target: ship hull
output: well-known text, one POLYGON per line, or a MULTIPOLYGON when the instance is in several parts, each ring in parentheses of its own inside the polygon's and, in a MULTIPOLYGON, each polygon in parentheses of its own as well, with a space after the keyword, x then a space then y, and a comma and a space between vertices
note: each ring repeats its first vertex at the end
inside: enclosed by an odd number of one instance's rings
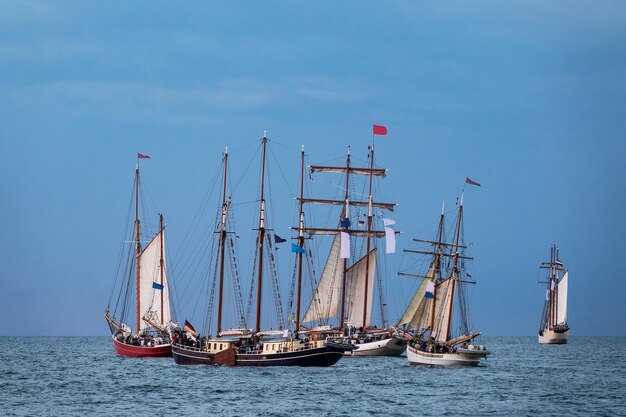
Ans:
POLYGON ((481 360, 491 353, 486 350, 480 350, 458 349, 456 353, 431 353, 422 351, 410 346, 407 349, 407 358, 410 365, 450 366, 478 366, 481 360))
POLYGON ((560 333, 548 330, 544 330, 542 334, 538 334, 538 342, 541 344, 566 344, 568 341, 569 331, 561 332, 560 333))
POLYGON ((313 367, 325 367, 332 366, 338 362, 343 356, 345 348, 340 345, 328 344, 320 348, 305 349, 291 352, 271 353, 234 353, 234 349, 227 353, 222 352, 215 354, 216 353, 203 352, 196 348, 190 348, 177 345, 172 346, 172 352, 176 363, 182 365, 217 365, 240 366, 290 366, 313 367))
POLYGON ((357 349, 350 351, 346 351, 344 355, 348 356, 400 356, 404 351, 406 347, 406 343, 402 339, 394 337, 366 343, 355 343, 357 349))
POLYGON ((113 344, 116 354, 121 356, 136 357, 168 357, 172 356, 171 348, 171 344, 164 344, 151 347, 129 345, 121 342, 113 338, 113 344))

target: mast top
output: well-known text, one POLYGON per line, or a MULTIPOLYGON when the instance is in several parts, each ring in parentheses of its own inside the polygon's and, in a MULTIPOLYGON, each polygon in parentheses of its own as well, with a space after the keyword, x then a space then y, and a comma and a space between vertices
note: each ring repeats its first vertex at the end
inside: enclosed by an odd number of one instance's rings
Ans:
POLYGON ((348 150, 347 154, 350 155, 351 153, 351 148, 349 144, 348 146, 348 150))
POLYGON ((445 207, 445 200, 442 200, 442 208, 441 213, 442 217, 444 215, 445 207))
POLYGON ((228 155, 228 146, 226 146, 225 149, 225 155, 228 155))
POLYGON ((267 130, 264 130, 264 137, 262 138, 266 139, 267 137, 267 130))
POLYGON ((304 152, 304 145, 301 145, 301 151, 304 152))

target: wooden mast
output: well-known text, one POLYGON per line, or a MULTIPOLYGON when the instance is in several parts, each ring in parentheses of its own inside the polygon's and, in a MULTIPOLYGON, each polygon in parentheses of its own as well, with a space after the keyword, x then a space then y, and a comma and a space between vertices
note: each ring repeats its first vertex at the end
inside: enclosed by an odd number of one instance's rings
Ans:
POLYGON ((262 142, 263 149, 262 154, 261 181, 260 198, 259 224, 258 233, 258 248, 259 252, 258 273, 257 304, 255 332, 260 332, 261 316, 262 288, 263 258, 263 250, 265 235, 265 211, 264 188, 264 179, 266 155, 266 147, 267 141, 266 132, 265 130, 262 142))
POLYGON ((367 231, 366 242, 366 262, 365 279, 364 298, 363 321, 363 327, 366 328, 366 321, 368 310, 368 291, 369 269, 369 256, 371 240, 372 215, 372 189, 373 177, 372 172, 374 160, 374 141, 372 141, 370 152, 370 164, 369 187, 369 195, 368 199, 369 203, 368 212, 367 231))
POLYGON ((459 256, 458 255, 459 241, 461 225, 463 210, 463 191, 462 193, 460 203, 459 214, 457 223, 457 227, 455 241, 455 251, 453 263, 453 270, 451 278, 453 281, 451 291, 448 319, 446 341, 450 339, 450 324, 452 320, 452 313, 454 302, 454 296, 458 271, 457 268, 458 260, 459 256))
POLYGON ((160 225, 160 284, 162 287, 160 291, 160 301, 161 307, 160 312, 161 312, 160 316, 161 324, 164 324, 164 293, 163 289, 164 281, 164 271, 165 267, 164 256, 164 234, 163 215, 159 213, 160 225))
POLYGON ((227 211, 226 194, 227 179, 228 149, 226 146, 223 161, 223 178, 222 209, 220 245, 220 263, 219 282, 218 305, 217 328, 217 337, 220 333, 222 328, 223 291, 224 283, 224 269, 225 247, 227 231, 226 230, 227 211))
POLYGON ((435 265, 435 283, 433 293, 433 301, 431 307, 430 334, 432 335, 434 327, 436 295, 437 287, 436 276, 437 278, 437 270, 440 274, 441 264, 441 255, 442 239, 444 219, 444 207, 442 204, 442 210, 440 218, 440 222, 439 226, 437 248, 437 254, 434 261, 435 265))
MULTIPOLYGON (((347 274, 348 262, 348 258, 344 258, 343 261, 342 288, 341 315, 340 317, 339 330, 343 330, 345 317, 345 304, 347 299, 346 292, 347 274)), ((344 220, 349 220, 349 185, 350 165, 351 155, 350 150, 350 146, 348 146, 348 151, 346 163, 346 172, 345 195, 345 202, 346 200, 344 215, 344 220)), ((346 221, 346 227, 344 228, 344 232, 348 233, 349 226, 346 221)))
POLYGON ((302 145, 301 156, 301 172, 300 187, 299 210, 299 220, 298 241, 298 245, 300 249, 297 254, 298 258, 298 273, 297 292, 296 315, 295 333, 297 338, 300 327, 300 319, 301 297, 301 289, 303 260, 304 240, 304 223, 303 200, 304 172, 305 156, 304 149, 304 145, 302 145))
POLYGON ((136 330, 138 334, 140 330, 140 319, 141 321, 140 312, 140 268, 139 261, 141 252, 140 233, 140 223, 138 215, 139 182, 139 165, 137 161, 136 169, 135 184, 135 231, 136 253, 135 265, 136 279, 136 330))

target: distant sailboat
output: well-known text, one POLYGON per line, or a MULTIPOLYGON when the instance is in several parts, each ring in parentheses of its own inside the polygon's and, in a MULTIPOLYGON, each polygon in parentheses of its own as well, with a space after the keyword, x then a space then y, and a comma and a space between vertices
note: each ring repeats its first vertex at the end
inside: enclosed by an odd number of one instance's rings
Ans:
POLYGON ((539 343, 544 344, 563 344, 567 343, 569 334, 569 327, 567 321, 568 272, 564 265, 559 259, 559 250, 555 243, 551 248, 551 257, 549 262, 542 262, 539 267, 548 270, 548 277, 546 293, 546 300, 543 311, 538 338, 539 343))
MULTIPOLYGON (((134 256, 129 253, 123 280, 120 286, 115 310, 119 310, 120 317, 115 317, 116 311, 110 312, 110 304, 105 311, 105 318, 110 328, 115 352, 119 355, 141 357, 158 357, 171 356, 170 336, 170 330, 176 326, 171 320, 171 315, 169 297, 169 287, 167 279, 165 252, 165 238, 163 216, 160 215, 159 230, 150 241, 146 247, 142 249, 140 238, 139 201, 139 164, 137 164, 134 186, 135 217, 134 224, 134 256), (134 310, 135 326, 134 333, 126 323, 131 310, 131 296, 133 292, 133 282, 134 280, 135 306, 134 310)), ((138 154, 138 158, 145 158, 146 156, 138 154)))
POLYGON ((460 200, 454 243, 446 243, 444 232, 444 214, 443 210, 440 218, 437 241, 413 239, 417 242, 432 245, 431 251, 413 250, 404 250, 407 252, 430 256, 431 260, 428 270, 425 275, 403 273, 399 274, 423 279, 398 324, 411 340, 407 348, 407 357, 410 365, 464 365, 475 366, 490 353, 485 347, 477 344, 469 343, 481 333, 471 331, 468 318, 469 308, 465 286, 475 283, 464 267, 465 261, 474 259, 463 254, 466 247, 461 241, 463 212, 463 194, 460 200), (456 335, 453 329, 453 319, 457 321, 454 329, 459 329, 456 335))

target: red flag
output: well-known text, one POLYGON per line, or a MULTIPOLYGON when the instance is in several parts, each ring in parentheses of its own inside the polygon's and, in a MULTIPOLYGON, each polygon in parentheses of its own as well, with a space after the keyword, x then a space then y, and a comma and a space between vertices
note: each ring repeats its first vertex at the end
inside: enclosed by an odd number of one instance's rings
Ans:
POLYGON ((140 159, 150 159, 150 156, 139 153, 137 153, 137 158, 140 159))
POLYGON ((387 135, 387 129, 385 126, 373 124, 373 134, 376 135, 387 135))
POLYGON ((468 177, 466 177, 466 183, 469 184, 477 186, 481 187, 479 186, 482 186, 478 183, 474 181, 473 181, 468 177))

